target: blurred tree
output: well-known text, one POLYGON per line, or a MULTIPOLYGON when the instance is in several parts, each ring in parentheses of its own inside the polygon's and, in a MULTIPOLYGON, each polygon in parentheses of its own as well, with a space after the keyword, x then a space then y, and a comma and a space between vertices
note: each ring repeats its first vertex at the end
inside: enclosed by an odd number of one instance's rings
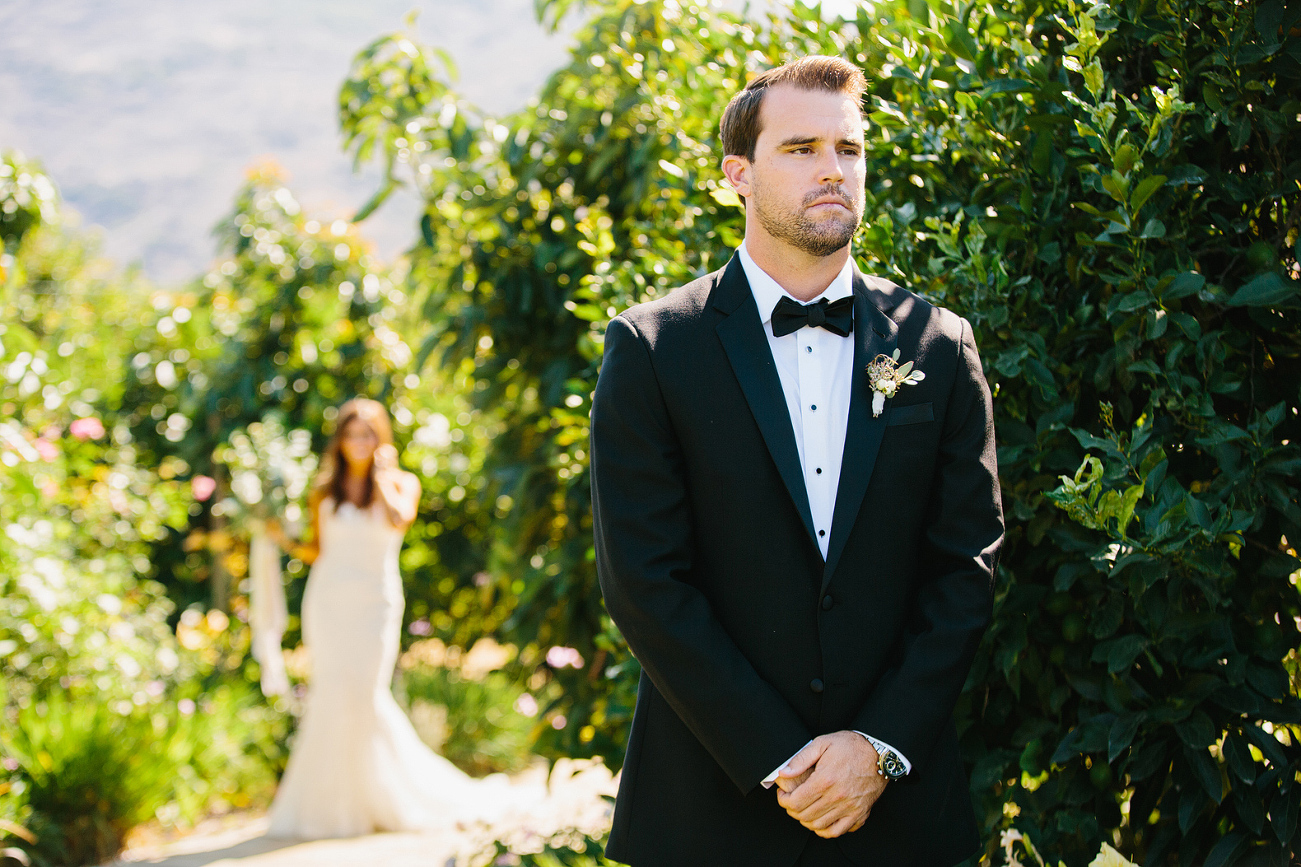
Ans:
MULTIPOLYGON (((429 201, 411 257, 411 278, 427 324, 417 362, 430 358, 469 375, 475 407, 501 431, 487 446, 481 484, 460 508, 492 520, 488 572, 510 614, 501 636, 527 649, 520 656, 563 686, 541 716, 537 733, 541 748, 553 755, 602 755, 617 764, 631 714, 637 668, 600 604, 592 556, 586 444, 588 408, 607 319, 616 312, 721 265, 739 239, 739 201, 718 182, 715 127, 724 103, 746 75, 784 52, 841 51, 846 42, 809 9, 771 19, 765 29, 734 15, 696 4, 593 2, 570 64, 553 75, 532 108, 501 121, 483 118, 437 79, 438 58, 407 33, 381 38, 360 55, 341 94, 343 130, 358 160, 385 153, 388 185, 406 182, 429 201), (579 648, 583 666, 549 666, 545 652, 554 646, 579 648)), ((554 21, 566 10, 544 2, 538 8, 554 21)))
POLYGON ((192 495, 179 478, 185 465, 174 458, 155 464, 145 459, 122 416, 126 371, 133 347, 151 342, 157 333, 150 289, 135 273, 118 274, 68 222, 50 180, 15 154, 0 155, 0 212, 5 241, 0 260, 0 611, 0 819, 19 824, 0 826, 0 845, 15 845, 36 865, 97 863, 120 850, 130 826, 156 813, 191 822, 208 808, 249 804, 266 797, 283 728, 274 714, 246 704, 239 679, 226 683, 215 646, 227 639, 221 619, 178 639, 167 622, 174 608, 160 584, 149 580, 151 547, 186 523, 192 495), (203 732, 196 731, 195 702, 204 705, 203 732))
POLYGON ((228 480, 212 454, 230 435, 272 411, 313 432, 318 447, 323 446, 334 408, 352 395, 380 396, 389 390, 393 370, 408 366, 411 354, 391 325, 401 296, 384 269, 373 260, 355 229, 343 220, 325 224, 307 219, 272 165, 255 168, 217 232, 224 257, 210 273, 188 289, 161 297, 155 304, 155 339, 136 346, 126 378, 125 404, 132 409, 128 421, 139 443, 156 460, 166 456, 182 459, 190 474, 214 478, 218 484, 190 534, 155 552, 159 573, 207 584, 172 584, 181 602, 200 601, 196 593, 206 586, 210 604, 229 611, 230 581, 245 576, 247 561, 226 523, 228 480))

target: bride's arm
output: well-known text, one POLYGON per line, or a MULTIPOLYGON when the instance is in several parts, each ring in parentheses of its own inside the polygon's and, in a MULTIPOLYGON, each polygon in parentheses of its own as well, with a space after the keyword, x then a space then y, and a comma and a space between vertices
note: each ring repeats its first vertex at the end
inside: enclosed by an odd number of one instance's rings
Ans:
POLYGON ((421 490, 419 480, 415 475, 403 471, 398 468, 396 450, 388 446, 377 451, 375 458, 375 490, 386 510, 390 523, 397 528, 406 529, 415 519, 417 512, 421 490))
POLYGON ((314 491, 309 500, 309 507, 311 526, 311 534, 308 542, 295 540, 287 536, 278 520, 274 519, 267 522, 268 535, 278 546, 292 557, 299 559, 308 564, 313 563, 319 554, 320 532, 319 511, 323 496, 314 491))

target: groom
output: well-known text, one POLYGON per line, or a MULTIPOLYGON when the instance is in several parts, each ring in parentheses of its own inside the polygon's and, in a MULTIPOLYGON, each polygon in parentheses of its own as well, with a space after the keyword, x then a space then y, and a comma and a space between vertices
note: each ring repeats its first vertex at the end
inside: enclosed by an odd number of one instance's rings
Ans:
POLYGON ((592 412, 592 477, 597 565, 606 605, 644 669, 607 854, 638 867, 949 867, 974 853, 979 842, 951 714, 991 609, 992 576, 1003 533, 989 394, 968 323, 885 280, 861 275, 850 256, 850 241, 862 218, 865 172, 861 98, 866 85, 860 69, 839 58, 807 57, 759 76, 732 99, 722 118, 723 171, 746 205, 745 241, 726 267, 612 320, 592 412))

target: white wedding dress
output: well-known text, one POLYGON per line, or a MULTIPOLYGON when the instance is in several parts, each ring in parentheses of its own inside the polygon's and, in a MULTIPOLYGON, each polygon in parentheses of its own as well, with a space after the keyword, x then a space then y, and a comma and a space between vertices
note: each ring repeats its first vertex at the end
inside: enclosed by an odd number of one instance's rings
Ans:
POLYGON ((380 831, 432 830, 499 814, 513 794, 506 779, 473 780, 422 742, 389 691, 397 655, 404 604, 398 561, 403 532, 391 525, 379 506, 362 510, 346 502, 336 510, 328 497, 319 506, 320 551, 310 573, 302 604, 303 637, 311 656, 312 672, 306 709, 269 818, 269 836, 317 839, 360 835, 380 831))

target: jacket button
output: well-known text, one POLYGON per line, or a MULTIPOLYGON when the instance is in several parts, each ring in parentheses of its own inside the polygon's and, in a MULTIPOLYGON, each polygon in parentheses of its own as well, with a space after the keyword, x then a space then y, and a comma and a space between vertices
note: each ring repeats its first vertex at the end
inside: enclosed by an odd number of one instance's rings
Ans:
POLYGON ((811 681, 810 686, 811 691, 817 694, 821 694, 824 689, 824 685, 821 679, 816 678, 811 681))
POLYGON ((823 596, 822 603, 821 603, 823 610, 830 610, 834 605, 833 597, 829 594, 823 596))

